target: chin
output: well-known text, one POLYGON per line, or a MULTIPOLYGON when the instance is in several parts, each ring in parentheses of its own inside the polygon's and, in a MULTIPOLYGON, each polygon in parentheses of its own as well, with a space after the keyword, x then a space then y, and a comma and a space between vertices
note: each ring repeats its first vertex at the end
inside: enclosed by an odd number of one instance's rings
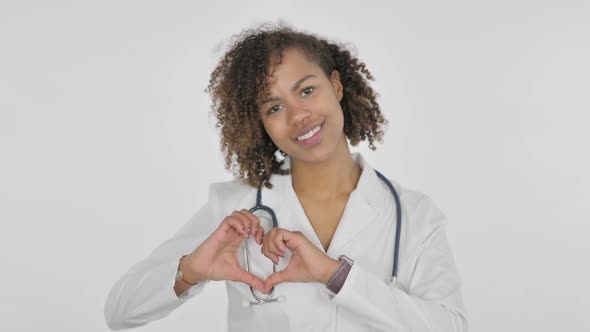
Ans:
MULTIPOLYGON (((286 152, 292 159, 307 163, 320 163, 330 159, 340 149, 339 146, 342 140, 342 136, 337 136, 329 134, 324 136, 321 142, 313 147, 309 148, 301 147, 298 143, 291 149, 291 153, 286 152)), ((343 142, 347 142, 345 137, 343 142)), ((344 135, 342 131, 342 135, 344 135)))
POLYGON ((308 151, 298 151, 298 153, 290 156, 291 158, 301 162, 310 163, 320 163, 324 161, 329 160, 336 150, 333 148, 329 150, 323 149, 316 149, 308 151))

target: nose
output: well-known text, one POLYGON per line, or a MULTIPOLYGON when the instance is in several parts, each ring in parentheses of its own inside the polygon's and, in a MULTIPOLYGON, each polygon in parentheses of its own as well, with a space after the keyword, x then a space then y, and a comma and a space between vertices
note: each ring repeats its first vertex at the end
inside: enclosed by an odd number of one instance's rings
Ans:
POLYGON ((288 111, 288 123, 290 126, 295 125, 300 123, 305 126, 305 120, 311 116, 311 111, 308 109, 303 105, 295 103, 294 103, 290 105, 289 104, 288 111))

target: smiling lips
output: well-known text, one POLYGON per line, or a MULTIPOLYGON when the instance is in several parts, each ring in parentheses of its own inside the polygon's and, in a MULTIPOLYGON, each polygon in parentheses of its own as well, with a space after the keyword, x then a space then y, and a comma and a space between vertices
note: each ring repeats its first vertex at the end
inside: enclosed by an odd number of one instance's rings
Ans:
POLYGON ((296 138, 296 141, 301 144, 306 146, 317 143, 320 141, 321 137, 321 130, 323 127, 323 123, 319 125, 312 129, 308 132, 296 138))
POLYGON ((318 125, 318 126, 314 128, 307 133, 296 138, 300 141, 305 140, 311 138, 316 132, 320 130, 320 126, 322 125, 318 125))

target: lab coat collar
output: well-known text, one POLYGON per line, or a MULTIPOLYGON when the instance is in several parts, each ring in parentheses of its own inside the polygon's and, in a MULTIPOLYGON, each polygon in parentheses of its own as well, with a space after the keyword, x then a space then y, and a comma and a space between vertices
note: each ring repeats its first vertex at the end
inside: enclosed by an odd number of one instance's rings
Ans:
MULTIPOLYGON (((360 153, 353 153, 352 157, 362 169, 356 188, 352 191, 341 219, 328 249, 328 255, 337 257, 337 254, 343 254, 339 250, 374 220, 379 209, 385 202, 383 195, 388 193, 383 191, 384 185, 373 169, 360 153)), ((263 189, 263 199, 267 205, 272 206, 279 219, 285 218, 283 222, 279 220, 279 227, 289 228, 291 227, 300 229, 304 235, 318 247, 322 247, 316 234, 308 220, 293 188, 291 174, 283 175, 273 174, 270 180, 273 185, 273 190, 263 189), (290 206, 289 212, 282 211, 285 204, 290 206), (285 219, 286 213, 291 214, 285 219)), ((290 158, 286 157, 283 168, 288 169, 290 165, 290 158)))
POLYGON ((367 204, 374 207, 380 207, 384 202, 383 196, 380 190, 383 184, 371 166, 360 153, 357 152, 352 154, 354 159, 362 168, 362 172, 354 192, 367 204))
MULTIPOLYGON (((362 171, 356 187, 353 191, 363 200, 368 204, 372 206, 379 207, 385 203, 385 200, 379 189, 384 185, 375 172, 375 171, 362 155, 358 151, 351 154, 353 159, 362 169, 362 171)), ((295 192, 292 185, 292 179, 291 174, 286 175, 272 174, 270 181, 273 185, 272 193, 280 192, 281 196, 291 191, 295 192)), ((282 169, 290 169, 290 158, 288 155, 283 162, 282 169)), ((280 205, 280 201, 276 202, 280 205)))

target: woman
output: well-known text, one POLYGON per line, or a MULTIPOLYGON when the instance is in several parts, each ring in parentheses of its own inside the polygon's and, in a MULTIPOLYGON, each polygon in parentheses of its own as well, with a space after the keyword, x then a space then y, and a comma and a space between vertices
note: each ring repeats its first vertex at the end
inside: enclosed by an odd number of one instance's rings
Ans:
POLYGON ((445 234, 445 218, 428 197, 392 182, 401 202, 402 227, 400 235, 398 283, 391 284, 397 213, 396 202, 392 192, 360 154, 351 154, 348 147, 366 139, 374 151, 373 141, 382 139, 381 125, 385 122, 368 81, 372 76, 365 66, 342 47, 315 36, 297 32, 285 27, 261 28, 240 34, 212 73, 209 86, 218 123, 227 168, 235 172, 237 180, 210 185, 208 203, 170 239, 162 244, 145 260, 138 263, 113 286, 105 305, 106 321, 112 329, 135 327, 163 317, 200 292, 209 280, 225 280, 228 292, 228 327, 230 331, 460 331, 466 331, 467 325, 460 292, 460 281, 445 234), (256 204, 258 191, 263 204, 272 208, 278 219, 278 227, 271 228, 247 210, 256 204), (245 249, 249 252, 250 272, 246 272, 245 249))

